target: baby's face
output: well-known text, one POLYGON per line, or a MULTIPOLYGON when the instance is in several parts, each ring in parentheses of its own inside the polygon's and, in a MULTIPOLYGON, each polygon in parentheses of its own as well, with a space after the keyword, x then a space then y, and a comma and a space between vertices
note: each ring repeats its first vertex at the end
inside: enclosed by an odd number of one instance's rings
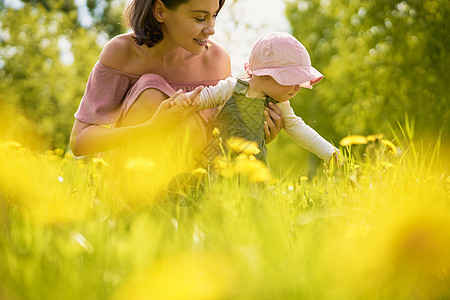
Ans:
POLYGON ((263 93, 272 98, 280 102, 286 101, 294 97, 301 89, 300 85, 282 85, 275 81, 272 77, 268 76, 264 76, 264 80, 263 80, 260 88, 263 93))

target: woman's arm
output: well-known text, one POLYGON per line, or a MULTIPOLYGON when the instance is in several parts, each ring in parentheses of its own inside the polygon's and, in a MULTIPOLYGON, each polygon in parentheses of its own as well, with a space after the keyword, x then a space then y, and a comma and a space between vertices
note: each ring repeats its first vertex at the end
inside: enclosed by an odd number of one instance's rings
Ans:
MULTIPOLYGON (((183 92, 180 90, 169 98, 164 100, 158 105, 155 104, 154 107, 135 107, 136 112, 142 109, 145 113, 133 115, 133 118, 129 118, 130 121, 122 127, 115 128, 103 127, 99 125, 85 123, 78 120, 75 121, 71 135, 70 144, 73 154, 77 156, 102 152, 114 149, 124 145, 132 139, 148 138, 152 138, 152 135, 157 134, 173 126, 181 119, 187 116, 198 108, 194 105, 187 109, 183 109, 178 107, 170 107, 170 103, 183 92)), ((155 103, 155 101, 145 101, 145 99, 150 99, 154 100, 154 97, 164 97, 159 90, 150 89, 143 92, 141 96, 142 101, 136 102, 146 106, 146 103, 155 103)), ((200 88, 191 96, 195 98, 201 90, 200 88)))

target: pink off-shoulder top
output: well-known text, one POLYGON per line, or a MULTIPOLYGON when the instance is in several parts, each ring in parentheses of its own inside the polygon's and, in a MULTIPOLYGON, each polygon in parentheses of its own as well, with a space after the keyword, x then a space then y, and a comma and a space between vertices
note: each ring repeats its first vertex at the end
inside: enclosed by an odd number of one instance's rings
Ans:
MULTIPOLYGON (((199 85, 207 86, 216 85, 219 80, 199 82, 175 82, 167 81, 157 74, 145 74, 141 76, 125 73, 103 65, 99 60, 94 67, 89 77, 84 95, 77 111, 74 116, 77 119, 85 123, 103 125, 114 124, 124 117, 134 102, 144 90, 151 88, 158 89, 170 97, 176 91, 181 89, 185 92, 193 91, 199 85)), ((201 115, 206 121, 210 111, 202 111, 201 115)))

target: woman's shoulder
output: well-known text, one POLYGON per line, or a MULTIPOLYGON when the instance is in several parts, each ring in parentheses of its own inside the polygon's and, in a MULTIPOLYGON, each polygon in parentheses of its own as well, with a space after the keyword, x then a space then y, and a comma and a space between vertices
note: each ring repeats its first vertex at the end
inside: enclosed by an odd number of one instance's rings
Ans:
POLYGON ((117 36, 111 39, 104 47, 100 55, 100 62, 104 65, 117 70, 123 70, 130 58, 133 52, 135 46, 135 42, 133 38, 131 33, 125 33, 117 36))
POLYGON ((211 40, 210 39, 210 43, 208 51, 206 51, 207 54, 205 58, 207 64, 212 68, 217 68, 220 72, 222 76, 220 77, 224 78, 228 77, 231 73, 231 62, 229 54, 222 45, 215 41, 211 40))

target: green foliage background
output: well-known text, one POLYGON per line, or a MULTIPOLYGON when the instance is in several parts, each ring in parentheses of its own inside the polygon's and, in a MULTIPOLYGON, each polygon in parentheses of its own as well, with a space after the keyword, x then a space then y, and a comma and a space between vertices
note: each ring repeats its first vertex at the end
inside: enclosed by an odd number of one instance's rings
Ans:
POLYGON ((84 91, 88 76, 97 59, 101 49, 101 41, 124 31, 121 22, 122 7, 118 5, 112 6, 113 1, 88 1, 87 5, 94 24, 88 28, 82 27, 79 22, 77 7, 73 0, 59 1, 24 1, 23 8, 15 9, 5 6, 4 1, 0 2, 0 116, 1 137, 17 140, 22 143, 42 149, 65 148, 68 143, 73 117, 84 91), (73 63, 63 63, 60 44, 68 44, 69 50, 73 57, 73 63))
MULTIPOLYGON (((311 91, 303 91, 291 102, 297 112, 314 128, 325 137, 336 143, 344 136, 351 134, 389 133, 388 124, 403 123, 406 115, 415 121, 417 135, 435 134, 443 129, 444 138, 450 137, 447 124, 450 114, 448 96, 450 38, 448 28, 449 2, 445 0, 411 1, 396 1, 388 0, 366 1, 319 0, 301 1, 289 0, 287 4, 286 15, 292 25, 293 33, 308 48, 314 66, 325 75, 325 79, 311 91)), ((0 110, 2 136, 17 137, 16 127, 27 128, 29 133, 18 142, 31 143, 47 148, 66 147, 75 111, 82 96, 89 73, 98 58, 103 40, 126 30, 121 24, 123 5, 121 1, 105 0, 101 1, 89 0, 86 5, 93 24, 89 28, 81 27, 77 7, 73 0, 44 1, 26 0, 22 8, 14 9, 6 7, 4 1, 0 1, 0 110), (70 41, 70 51, 73 55, 73 64, 65 64, 60 60, 61 51, 57 44, 63 41, 70 41)), ((288 140, 282 135, 278 144, 287 145, 288 140)))
MULTIPOLYGON (((391 0, 361 1, 313 0, 309 1, 290 1, 287 6, 287 15, 292 26, 294 35, 303 43, 310 53, 313 65, 326 76, 312 93, 302 93, 300 101, 292 101, 308 123, 313 124, 320 131, 326 132, 329 137, 337 141, 348 134, 356 134, 389 133, 388 123, 395 125, 398 121, 404 125, 405 116, 415 120, 417 134, 422 135, 434 134, 445 127, 450 115, 449 104, 449 56, 450 36, 448 28, 449 2, 444 0, 419 1, 395 1, 391 0)), ((449 131, 444 129, 444 135, 449 138, 449 131)))

